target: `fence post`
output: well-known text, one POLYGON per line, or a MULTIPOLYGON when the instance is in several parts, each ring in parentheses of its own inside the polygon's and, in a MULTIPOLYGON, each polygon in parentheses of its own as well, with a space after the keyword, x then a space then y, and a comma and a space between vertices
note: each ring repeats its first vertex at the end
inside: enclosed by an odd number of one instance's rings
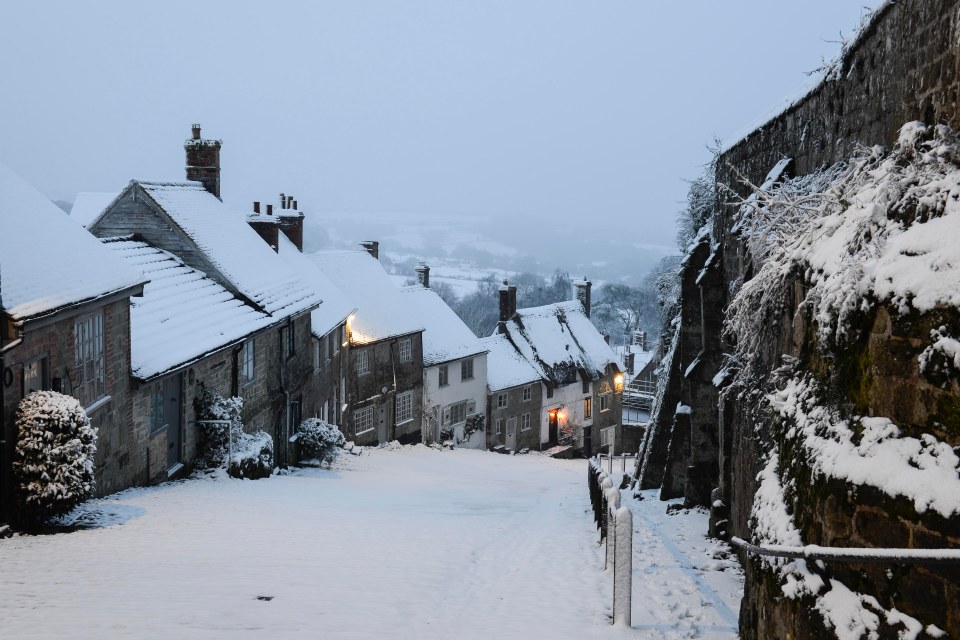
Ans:
POLYGON ((632 546, 633 524, 632 512, 625 506, 616 510, 615 517, 615 556, 613 560, 614 566, 613 623, 630 627, 632 623, 632 546))
POLYGON ((600 511, 601 519, 600 523, 601 541, 608 537, 608 508, 607 493, 608 489, 612 488, 612 483, 609 478, 604 477, 600 483, 600 511))
POLYGON ((608 523, 607 528, 606 549, 604 569, 613 568, 615 560, 616 536, 615 519, 617 511, 620 507, 620 493, 618 489, 612 487, 606 490, 606 496, 607 508, 606 510, 608 523))

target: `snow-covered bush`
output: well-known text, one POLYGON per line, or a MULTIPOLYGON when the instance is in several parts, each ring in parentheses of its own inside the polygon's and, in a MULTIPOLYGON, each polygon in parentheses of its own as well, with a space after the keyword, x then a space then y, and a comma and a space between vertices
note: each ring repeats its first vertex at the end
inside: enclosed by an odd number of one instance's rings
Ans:
POLYGON ((345 443, 345 438, 336 425, 330 424, 323 420, 315 418, 309 418, 300 423, 297 430, 297 441, 300 448, 301 458, 316 460, 329 465, 336 459, 340 449, 345 443))
POLYGON ((227 468, 228 474, 236 478, 259 479, 269 477, 273 470, 273 441, 269 434, 261 430, 259 430, 252 434, 241 433, 239 437, 234 443, 234 449, 227 468))
POLYGON ((484 430, 485 426, 485 413, 478 413, 467 418, 464 427, 464 441, 468 440, 473 433, 484 430))
POLYGON ((236 448, 243 434, 243 424, 241 418, 243 399, 239 397, 226 398, 215 392, 211 392, 201 384, 200 390, 194 401, 194 405, 199 433, 197 466, 201 468, 220 468, 226 463, 231 441, 236 448), (217 422, 206 421, 229 421, 229 425, 217 422))
POLYGON ((92 495, 94 490, 94 462, 97 434, 79 402, 75 398, 51 391, 37 391, 28 395, 20 402, 17 420, 18 435, 12 468, 16 483, 17 502, 27 528, 36 528, 47 518, 65 513, 92 495))

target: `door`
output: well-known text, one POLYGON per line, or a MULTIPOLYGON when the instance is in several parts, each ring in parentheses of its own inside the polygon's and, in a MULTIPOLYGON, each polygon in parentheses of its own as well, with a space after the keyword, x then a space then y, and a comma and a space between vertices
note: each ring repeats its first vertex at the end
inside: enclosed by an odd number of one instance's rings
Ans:
POLYGON ((517 450, 516 418, 509 418, 506 422, 506 447, 510 450, 517 450))
POLYGON ((558 440, 558 410, 553 409, 548 412, 549 420, 549 442, 552 444, 557 444, 558 440))
POLYGON ((167 466, 169 470, 181 463, 182 438, 181 419, 182 408, 181 393, 182 374, 177 374, 166 379, 163 383, 164 411, 164 418, 167 428, 168 455, 167 466))

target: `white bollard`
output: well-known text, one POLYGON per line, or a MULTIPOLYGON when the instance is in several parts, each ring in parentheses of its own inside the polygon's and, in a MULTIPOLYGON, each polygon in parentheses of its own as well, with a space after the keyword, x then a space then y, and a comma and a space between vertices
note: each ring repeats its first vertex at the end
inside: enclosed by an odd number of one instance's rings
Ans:
POLYGON ((632 513, 628 507, 624 506, 616 510, 613 536, 616 540, 615 547, 614 566, 613 623, 619 625, 630 627, 632 623, 632 547, 633 525, 632 513))

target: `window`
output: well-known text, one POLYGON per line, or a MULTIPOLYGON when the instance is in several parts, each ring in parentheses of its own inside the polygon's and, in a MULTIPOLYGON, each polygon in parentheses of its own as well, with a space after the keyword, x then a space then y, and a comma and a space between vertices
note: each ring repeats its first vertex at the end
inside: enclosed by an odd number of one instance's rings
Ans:
POLYGON ((553 398, 554 392, 553 387, 549 385, 547 387, 547 398, 553 398))
POLYGON ((610 394, 601 394, 600 397, 600 412, 606 411, 610 409, 610 394))
POLYGON ((588 419, 592 417, 592 398, 584 398, 584 419, 588 419))
POLYGON ((513 436, 515 431, 516 425, 516 418, 509 418, 506 422, 506 430, 507 436, 513 436))
POLYGON ((325 360, 322 352, 325 346, 325 340, 322 339, 315 341, 313 352, 313 366, 315 370, 319 370, 321 365, 325 360))
POLYGON ((374 410, 373 406, 368 406, 353 410, 354 433, 357 435, 370 431, 374 429, 374 422, 373 418, 374 414, 374 410))
POLYGON ((508 396, 505 392, 497 395, 497 408, 504 408, 508 406, 508 396))
POLYGON ((156 432, 166 427, 166 421, 164 411, 164 402, 163 383, 157 383, 152 386, 152 392, 151 397, 152 401, 151 414, 151 431, 156 432))
POLYGON ((249 339, 244 342, 241 354, 241 377, 243 385, 249 385, 254 381, 255 373, 255 345, 253 339, 249 339))
POLYGON ((296 354, 296 337, 295 322, 291 320, 288 324, 287 339, 287 347, 286 354, 289 359, 296 354))
POLYGON ((329 334, 328 333, 329 351, 329 358, 339 352, 341 345, 341 328, 339 327, 329 334))
POLYGON ((23 365, 23 382, 21 390, 23 397, 34 391, 49 390, 48 375, 48 361, 46 356, 41 356, 23 365))
POLYGON ((583 382, 582 380, 582 393, 586 394, 590 392, 590 383, 588 380, 584 380, 583 382))
POLYGON ((358 375, 366 374, 370 372, 369 359, 369 354, 367 349, 365 349, 356 351, 355 370, 358 375))
POLYGON ((498 435, 502 434, 503 430, 504 419, 500 418, 499 417, 496 421, 496 434, 498 435))
POLYGON ((467 402, 461 402, 450 406, 450 423, 455 424, 465 422, 467 414, 467 402))
POLYGON ((522 401, 526 402, 531 400, 532 394, 532 388, 528 386, 523 388, 522 393, 522 401))
POLYGON ((73 385, 74 394, 83 406, 87 407, 105 395, 104 347, 103 324, 102 312, 78 321, 74 325, 74 335, 76 378, 73 385))
POLYGON ((399 358, 401 363, 412 362, 412 340, 408 338, 400 341, 399 346, 399 358))
POLYGON ((473 363, 473 359, 469 359, 461 361, 461 380, 468 380, 474 377, 473 363))
POLYGON ((288 322, 288 325, 280 328, 281 351, 289 360, 295 353, 295 349, 293 337, 293 324, 288 322))
POLYGON ((531 429, 531 419, 529 413, 526 413, 520 416, 520 425, 521 431, 525 431, 531 429))
POLYGON ((440 387, 448 386, 449 382, 449 378, 448 365, 443 365, 438 368, 439 382, 440 387))
POLYGON ((395 424, 398 425, 413 420, 413 391, 408 391, 396 395, 396 417, 395 424))

